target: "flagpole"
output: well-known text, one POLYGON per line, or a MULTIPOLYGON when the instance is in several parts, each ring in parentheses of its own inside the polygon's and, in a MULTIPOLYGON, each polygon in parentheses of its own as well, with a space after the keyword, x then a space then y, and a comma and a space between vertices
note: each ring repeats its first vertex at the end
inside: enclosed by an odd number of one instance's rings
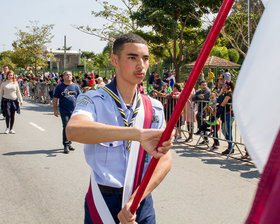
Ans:
MULTIPOLYGON (((169 120, 165 130, 163 133, 158 145, 157 148, 161 146, 163 142, 169 139, 174 128, 186 103, 187 102, 191 92, 195 85, 207 59, 218 37, 222 27, 233 4, 235 0, 224 0, 216 19, 208 35, 200 53, 196 62, 192 70, 184 88, 181 94, 169 120)), ((141 183, 138 189, 130 208, 131 213, 135 214, 137 208, 154 171, 158 163, 158 159, 153 158, 150 163, 141 183)))

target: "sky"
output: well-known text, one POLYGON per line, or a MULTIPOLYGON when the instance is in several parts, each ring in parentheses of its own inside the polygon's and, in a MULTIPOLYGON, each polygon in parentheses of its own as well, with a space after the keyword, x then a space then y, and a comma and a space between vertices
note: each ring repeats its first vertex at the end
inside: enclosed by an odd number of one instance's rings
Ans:
MULTIPOLYGON (((16 40, 16 36, 17 28, 27 32, 26 26, 30 25, 29 21, 39 21, 39 25, 48 24, 55 24, 52 33, 54 37, 51 44, 46 47, 53 49, 62 48, 64 44, 64 35, 66 35, 67 43, 67 47, 72 46, 71 50, 93 51, 95 53, 101 53, 107 42, 102 41, 97 37, 83 33, 72 27, 71 25, 89 25, 96 28, 101 28, 106 21, 102 19, 94 17, 91 13, 93 11, 98 11, 103 8, 94 0, 0 0, 1 6, 0 35, 0 52, 8 50, 12 50, 12 42, 16 40)), ((119 1, 115 0, 114 3, 119 4, 119 1)))

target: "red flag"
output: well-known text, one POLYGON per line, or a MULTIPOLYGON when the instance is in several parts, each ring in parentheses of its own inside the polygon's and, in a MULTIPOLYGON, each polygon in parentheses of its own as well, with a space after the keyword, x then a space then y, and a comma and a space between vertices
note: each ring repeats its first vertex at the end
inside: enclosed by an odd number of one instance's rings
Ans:
MULTIPOLYGON (((199 55, 183 90, 165 129, 164 133, 163 133, 158 145, 157 148, 161 146, 163 142, 169 139, 173 130, 188 99, 190 94, 196 83, 204 65, 216 41, 222 27, 233 4, 235 0, 224 0, 224 1, 218 14, 213 26, 210 31, 199 55)), ((130 208, 131 213, 134 214, 139 204, 147 186, 156 167, 159 160, 154 158, 153 158, 150 163, 148 168, 140 185, 130 208)))

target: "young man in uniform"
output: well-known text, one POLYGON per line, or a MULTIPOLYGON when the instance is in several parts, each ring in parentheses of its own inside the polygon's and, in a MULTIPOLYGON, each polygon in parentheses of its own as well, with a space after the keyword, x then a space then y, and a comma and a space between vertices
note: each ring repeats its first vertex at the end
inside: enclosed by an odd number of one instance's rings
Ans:
POLYGON ((88 92, 79 96, 75 110, 66 128, 67 135, 70 140, 86 144, 84 148, 86 160, 92 169, 91 180, 85 203, 85 223, 141 223, 155 224, 155 216, 151 194, 152 190, 161 182, 171 168, 172 159, 169 150, 174 139, 174 134, 156 150, 156 147, 163 132, 164 122, 163 107, 159 101, 140 94, 137 85, 141 83, 145 77, 149 64, 149 52, 147 44, 140 36, 129 33, 121 36, 115 40, 111 57, 111 63, 116 69, 116 78, 102 89, 88 92), (137 172, 142 179, 142 175, 146 170, 152 156, 161 159, 150 181, 135 215, 131 214, 130 207, 137 190, 135 183, 137 172), (141 150, 148 154, 141 158, 141 150), (140 166, 142 171, 138 172, 140 166))

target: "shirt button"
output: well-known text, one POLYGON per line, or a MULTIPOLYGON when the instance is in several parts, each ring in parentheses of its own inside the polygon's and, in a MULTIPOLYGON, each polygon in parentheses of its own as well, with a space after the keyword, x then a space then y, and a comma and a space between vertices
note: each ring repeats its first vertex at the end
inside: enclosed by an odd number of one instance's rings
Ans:
POLYGON ((111 143, 108 145, 111 147, 114 145, 111 143))

